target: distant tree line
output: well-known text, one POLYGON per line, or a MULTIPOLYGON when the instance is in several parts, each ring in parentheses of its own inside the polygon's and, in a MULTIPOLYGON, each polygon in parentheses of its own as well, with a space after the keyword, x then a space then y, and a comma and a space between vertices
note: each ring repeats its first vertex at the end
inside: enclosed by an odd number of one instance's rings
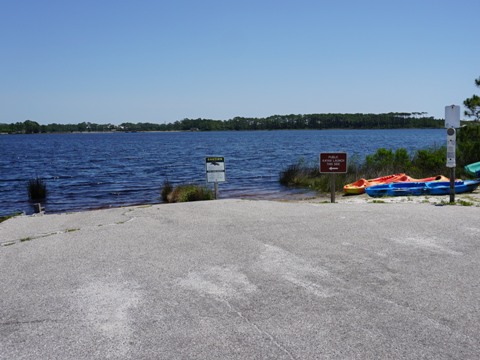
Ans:
POLYGON ((443 121, 429 117, 423 111, 413 113, 353 114, 335 114, 275 115, 264 118, 255 118, 237 117, 228 120, 196 119, 185 119, 166 124, 146 123, 134 123, 128 122, 118 125, 84 122, 77 124, 59 124, 55 123, 43 125, 31 120, 8 124, 0 124, 0 133, 19 134, 52 133, 85 132, 99 132, 122 131, 130 132, 143 131, 217 131, 240 130, 270 130, 293 129, 384 129, 407 128, 443 128, 443 121))
POLYGON ((104 132, 116 130, 119 127, 111 124, 101 125, 103 124, 85 123, 85 122, 77 124, 61 124, 53 123, 46 125, 41 125, 37 122, 30 120, 25 120, 27 121, 7 124, 0 123, 0 133, 17 134, 27 134, 50 133, 60 133, 83 132, 104 132))

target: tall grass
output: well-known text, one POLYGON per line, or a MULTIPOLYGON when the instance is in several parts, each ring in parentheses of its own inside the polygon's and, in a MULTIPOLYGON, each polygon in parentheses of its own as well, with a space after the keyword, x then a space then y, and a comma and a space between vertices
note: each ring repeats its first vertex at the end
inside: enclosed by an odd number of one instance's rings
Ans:
POLYGON ((185 202, 195 201, 210 200, 214 200, 214 195, 213 191, 205 186, 193 184, 189 184, 181 185, 174 187, 167 181, 165 181, 163 189, 162 187, 161 196, 163 201, 168 203, 185 202))
POLYGON ((43 180, 38 177, 34 178, 36 179, 30 179, 27 186, 29 199, 32 201, 41 201, 46 199, 47 195, 47 188, 46 184, 43 180))
MULTIPOLYGON (((325 192, 330 191, 331 182, 330 181, 330 176, 319 173, 319 165, 309 164, 301 161, 296 164, 291 165, 285 170, 280 173, 279 180, 281 184, 290 187, 307 188, 312 190, 325 192)), ((358 168, 358 164, 353 161, 349 163, 348 169, 346 174, 336 174, 336 184, 352 182, 355 181, 357 175, 361 173, 358 168)))

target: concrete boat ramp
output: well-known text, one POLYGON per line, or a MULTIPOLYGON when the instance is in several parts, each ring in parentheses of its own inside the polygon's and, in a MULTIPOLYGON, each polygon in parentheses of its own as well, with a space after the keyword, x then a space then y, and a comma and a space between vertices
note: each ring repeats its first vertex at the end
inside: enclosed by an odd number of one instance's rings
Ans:
POLYGON ((438 206, 430 204, 333 204, 287 203, 267 201, 220 200, 216 201, 113 209, 76 213, 16 217, 0 224, 0 359, 407 359, 478 359, 480 355, 480 207, 438 206))

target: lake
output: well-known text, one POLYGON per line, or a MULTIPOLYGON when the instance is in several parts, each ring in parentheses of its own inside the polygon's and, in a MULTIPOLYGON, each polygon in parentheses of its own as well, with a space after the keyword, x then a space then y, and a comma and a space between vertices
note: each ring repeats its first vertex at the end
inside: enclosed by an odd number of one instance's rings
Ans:
POLYGON ((219 184, 219 198, 255 198, 259 199, 286 198, 302 191, 282 187, 278 182, 279 172, 300 159, 318 164, 319 152, 347 152, 349 158, 356 157, 362 160, 366 154, 372 154, 379 148, 396 149, 402 147, 411 152, 431 146, 443 146, 446 142, 445 129, 398 129, 394 130, 297 130, 222 132, 171 132, 10 135, 0 135, 0 217, 17 211, 32 213, 32 204, 28 202, 27 181, 38 176, 46 181, 49 194, 45 206, 47 212, 62 212, 140 204, 152 204, 161 202, 160 191, 166 178, 174 185, 182 183, 205 183, 205 156, 225 156, 227 182, 219 184))

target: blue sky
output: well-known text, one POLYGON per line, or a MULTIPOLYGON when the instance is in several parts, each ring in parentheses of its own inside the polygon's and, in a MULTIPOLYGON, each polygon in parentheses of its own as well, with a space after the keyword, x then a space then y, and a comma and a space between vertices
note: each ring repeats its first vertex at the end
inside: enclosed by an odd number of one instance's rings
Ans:
POLYGON ((425 112, 437 118, 444 118, 444 107, 451 104, 462 105, 464 99, 480 91, 474 85, 474 79, 480 76, 480 51, 478 19, 480 4, 479 0, 347 0, 343 1, 305 0, 134 0, 0 0, 0 122, 9 123, 31 119, 42 124, 92 122, 98 123, 147 122, 162 123, 191 118, 229 119, 236 116, 263 117, 275 114, 340 113, 425 112))

